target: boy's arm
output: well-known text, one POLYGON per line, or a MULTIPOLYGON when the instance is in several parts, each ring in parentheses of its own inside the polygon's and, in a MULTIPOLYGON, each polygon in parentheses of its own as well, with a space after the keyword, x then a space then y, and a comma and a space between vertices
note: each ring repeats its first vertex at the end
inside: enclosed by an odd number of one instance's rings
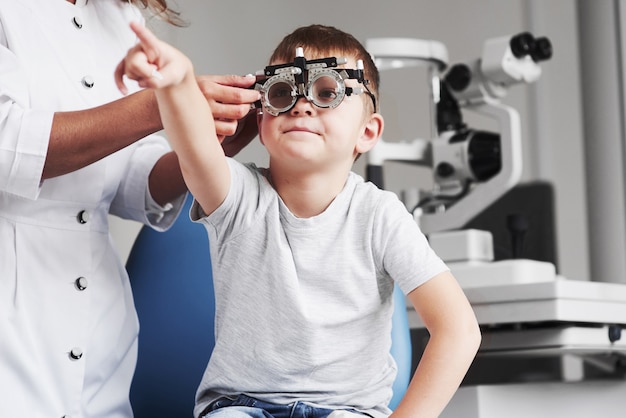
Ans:
POLYGON ((155 89, 161 120, 170 142, 177 155, 183 177, 189 189, 200 204, 205 213, 210 214, 220 205, 226 196, 230 185, 230 173, 224 152, 217 138, 214 122, 210 107, 198 86, 191 61, 183 54, 171 46, 157 39, 148 29, 137 23, 131 23, 131 28, 138 37, 139 43, 129 51, 125 58, 118 66, 115 72, 116 83, 122 92, 127 92, 122 79, 124 75, 137 81, 141 87, 155 89))
POLYGON ((155 90, 162 122, 171 144, 178 157, 182 174, 186 184, 206 214, 210 214, 222 203, 228 192, 230 185, 230 173, 224 152, 217 138, 212 115, 210 109, 196 83, 190 62, 188 76, 180 84, 155 90))
POLYGON ((457 390, 476 354, 481 340, 480 331, 472 308, 456 280, 449 271, 439 274, 411 292, 408 296, 430 334, 429 340, 413 377, 403 399, 393 413, 391 418, 412 417, 438 417, 457 390))
MULTIPOLYGON (((248 88, 255 80, 255 76, 246 76, 226 75, 220 76, 207 75, 203 76, 196 76, 197 83, 212 112, 218 138, 226 156, 233 156, 250 143, 257 134, 256 113, 250 111, 250 105, 259 99, 260 92, 248 88)), ((188 190, 183 178, 177 155, 173 153, 167 153, 157 162, 150 175, 150 192, 155 201, 163 206, 188 190)))

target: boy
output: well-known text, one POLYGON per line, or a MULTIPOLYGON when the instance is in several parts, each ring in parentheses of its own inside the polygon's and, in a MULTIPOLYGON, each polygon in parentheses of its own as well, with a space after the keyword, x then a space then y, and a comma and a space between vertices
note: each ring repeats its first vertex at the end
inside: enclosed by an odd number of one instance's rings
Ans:
POLYGON ((260 139, 270 154, 269 168, 263 169, 226 158, 215 135, 211 113, 194 81, 193 67, 188 58, 138 25, 131 25, 140 41, 116 70, 117 85, 124 91, 123 74, 156 91, 163 123, 178 156, 186 183, 195 197, 191 218, 204 224, 210 237, 216 299, 216 344, 197 394, 195 413, 197 417, 320 417, 341 413, 383 417, 392 413, 388 408, 396 367, 389 353, 394 282, 406 293, 429 331, 431 337, 403 400, 393 413, 394 417, 438 417, 459 385, 478 349, 481 334, 469 303, 445 264, 434 254, 415 222, 394 194, 380 190, 351 171, 354 160, 375 145, 383 130, 383 118, 376 112, 378 73, 369 55, 355 38, 334 28, 317 25, 301 28, 286 37, 274 52, 260 86, 263 107, 257 117, 260 139))

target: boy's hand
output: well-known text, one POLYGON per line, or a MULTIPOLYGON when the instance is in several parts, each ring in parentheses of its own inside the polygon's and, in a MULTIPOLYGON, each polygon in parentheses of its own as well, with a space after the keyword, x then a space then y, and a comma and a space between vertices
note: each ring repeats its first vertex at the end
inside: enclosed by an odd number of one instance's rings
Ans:
POLYGON ((137 36, 139 41, 134 47, 129 50, 126 56, 118 65, 114 74, 117 87, 124 94, 129 93, 123 81, 123 76, 136 81, 141 88, 163 88, 178 84, 184 80, 189 74, 194 75, 191 63, 187 57, 173 47, 161 41, 147 28, 136 22, 131 22, 130 27, 137 36))

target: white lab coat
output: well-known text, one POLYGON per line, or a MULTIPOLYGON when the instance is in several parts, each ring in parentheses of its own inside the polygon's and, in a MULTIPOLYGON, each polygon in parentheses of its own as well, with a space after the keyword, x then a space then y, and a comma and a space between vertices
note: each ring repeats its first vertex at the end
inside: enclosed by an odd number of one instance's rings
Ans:
MULTIPOLYGON (((136 40, 127 22, 141 19, 140 11, 119 0, 79 0, 75 6, 64 0, 0 0, 0 418, 132 417, 128 395, 136 358, 138 325, 127 274, 113 247, 108 231, 108 213, 147 223, 146 204, 147 179, 152 166, 169 148, 164 138, 153 136, 74 173, 40 182, 51 126, 53 111, 88 108, 122 97, 114 84, 113 72, 116 65, 136 40)), ((179 210, 173 209, 161 220, 156 229, 168 228, 179 210)))

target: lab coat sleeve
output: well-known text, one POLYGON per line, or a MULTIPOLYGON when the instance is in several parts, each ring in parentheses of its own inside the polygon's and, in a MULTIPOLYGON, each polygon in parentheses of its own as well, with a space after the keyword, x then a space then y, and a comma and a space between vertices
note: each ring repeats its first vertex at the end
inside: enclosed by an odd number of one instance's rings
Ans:
POLYGON ((150 194, 148 185, 149 175, 157 161, 166 153, 171 150, 167 141, 159 135, 151 135, 134 144, 134 149, 117 193, 111 204, 110 213, 125 219, 131 219, 150 226, 158 231, 163 231, 168 229, 178 217, 185 199, 185 193, 173 201, 162 207, 155 202, 150 194))
POLYGON ((7 48, 1 22, 0 23, 0 133, 0 190, 23 197, 36 200, 40 191, 40 184, 48 146, 53 116, 53 111, 29 109, 28 84, 28 74, 19 64, 14 54, 7 48))

